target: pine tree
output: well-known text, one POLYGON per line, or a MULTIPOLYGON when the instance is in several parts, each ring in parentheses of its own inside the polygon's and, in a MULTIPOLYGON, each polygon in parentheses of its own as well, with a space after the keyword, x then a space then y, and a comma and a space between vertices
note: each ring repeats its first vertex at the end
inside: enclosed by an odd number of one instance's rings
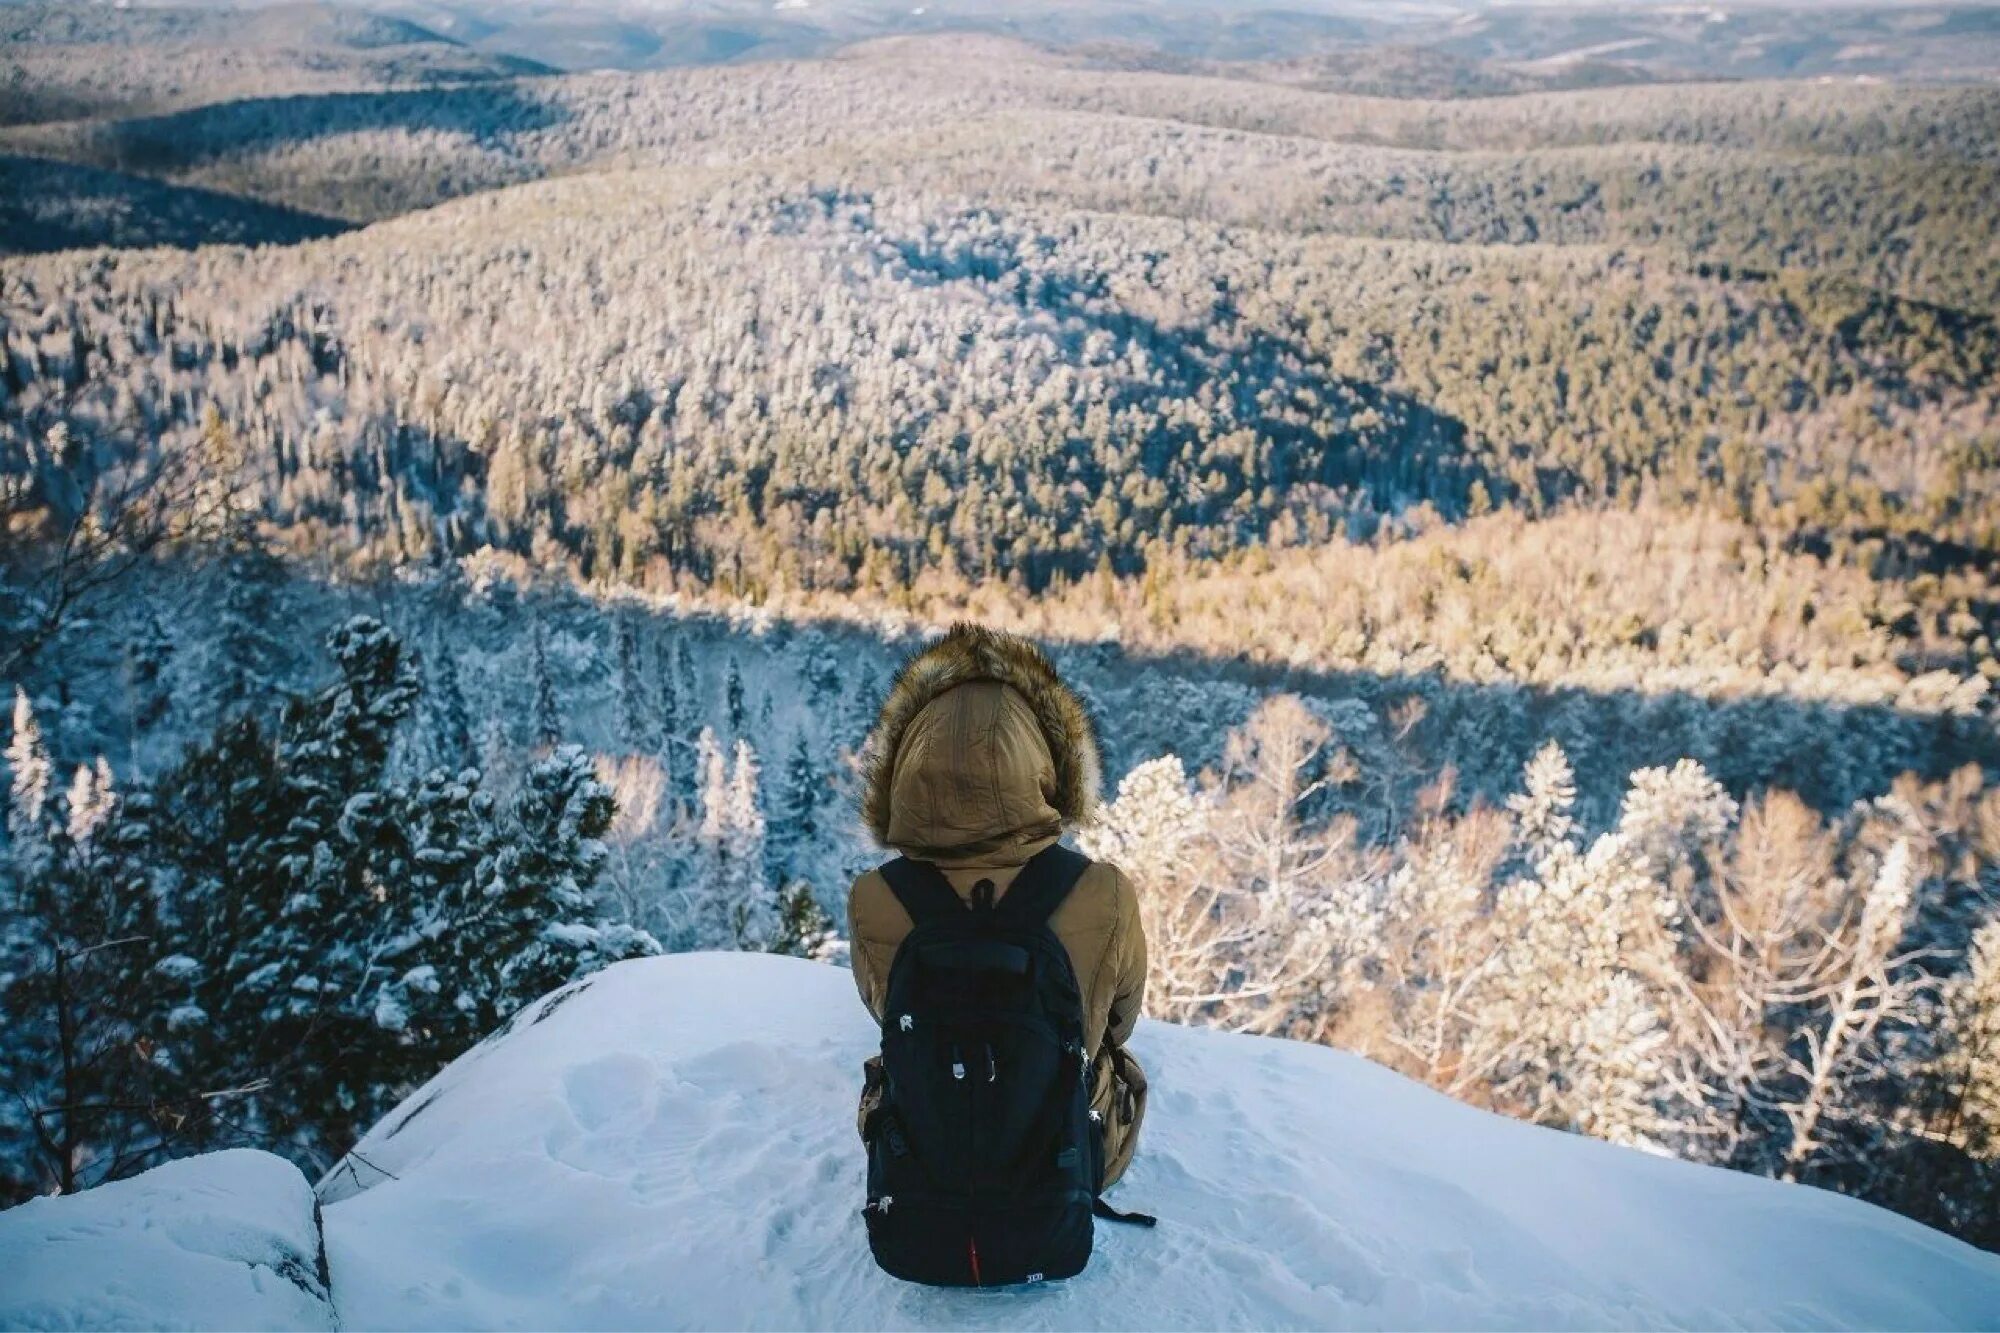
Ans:
POLYGON ((172 689, 168 677, 175 649, 173 641, 155 616, 148 611, 126 646, 125 677, 134 732, 139 735, 149 734, 164 723, 172 710, 172 689))
POLYGON ((591 892, 608 853, 602 840, 616 811, 609 789, 596 779, 589 757, 577 746, 564 746, 537 762, 528 772, 510 811, 505 845, 496 853, 484 895, 487 903, 467 934, 462 964, 479 1028, 489 1028, 524 1003, 607 962, 659 952, 657 942, 636 927, 601 921, 591 892))
POLYGON ((750 742, 738 738, 734 750, 728 792, 729 824, 725 880, 737 941, 741 947, 765 948, 778 932, 776 902, 768 887, 764 866, 767 827, 759 792, 760 767, 750 742))
POLYGON ((1553 740, 1546 742, 1531 759, 1523 771, 1523 791, 1507 797, 1506 808, 1514 814, 1517 841, 1526 854, 1529 865, 1537 865, 1564 847, 1574 849, 1578 825, 1574 815, 1576 792, 1573 768, 1561 746, 1553 740))
POLYGON ((704 728, 696 743, 696 760, 700 778, 701 819, 696 832, 696 856, 688 892, 687 935, 692 948, 763 948, 776 935, 776 902, 767 888, 764 861, 765 820, 758 801, 758 768, 754 752, 746 740, 736 742, 732 761, 726 761, 713 729, 704 728))
POLYGON ((19 695, 7 755, 10 771, 10 853, 0 875, 0 1011, 7 1014, 7 1040, 0 1044, 0 1196, 14 1198, 51 1189, 70 1192, 157 1161, 162 1143, 152 1113, 179 1114, 172 1098, 160 1090, 149 1036, 162 1025, 158 990, 150 973, 161 941, 154 895, 106 761, 79 767, 65 794, 51 792, 52 765, 30 708, 19 695))
POLYGON ((17 874, 29 876, 41 873, 46 861, 53 856, 47 818, 54 768, 31 703, 24 690, 16 687, 10 741, 5 755, 10 771, 8 817, 9 849, 17 874))
POLYGON ((670 809, 675 815, 693 808, 696 803, 699 783, 691 737, 687 736, 684 707, 692 707, 693 698, 685 694, 676 679, 675 652, 663 644, 657 653, 655 673, 659 703, 659 757, 666 776, 666 790, 670 809))
POLYGON ((733 655, 728 659, 725 692, 726 715, 730 734, 740 739, 743 735, 746 718, 744 692, 744 687, 737 659, 733 655))
POLYGON ((808 704, 815 714, 821 714, 837 695, 841 681, 841 662, 833 650, 816 642, 808 654, 804 669, 808 704))
POLYGON ((614 631, 618 697, 619 740, 628 753, 641 753, 651 748, 647 722, 648 704, 641 675, 638 637, 629 617, 621 615, 615 621, 614 631))
POLYGON ((541 622, 537 619, 532 639, 532 721, 531 744, 544 749, 553 748, 561 743, 563 729, 562 715, 547 657, 544 631, 541 622))
POLYGON ((404 1044, 416 1077, 485 1035, 490 1014, 467 977, 489 962, 481 953, 496 946, 474 927, 488 904, 484 889, 492 880, 492 861, 499 835, 492 798, 482 789, 476 769, 434 769, 395 797, 404 845, 393 869, 406 925, 393 956, 386 953, 378 961, 385 969, 374 995, 371 1016, 378 1030, 398 1034, 422 1034, 404 1044))
POLYGON ((682 734, 682 690, 676 685, 673 653, 663 646, 657 655, 655 673, 658 699, 661 745, 662 751, 670 751, 684 744, 685 738, 682 734))
POLYGON ((276 628, 285 622, 278 603, 286 572, 277 557, 245 530, 219 568, 223 586, 214 647, 220 661, 198 677, 207 683, 207 715, 222 719, 277 695, 287 655, 276 628))
POLYGON ((821 847, 821 808, 828 795, 824 774, 813 758, 805 732, 796 732, 786 762, 777 815, 767 839, 767 871, 773 883, 789 885, 803 880, 810 890, 814 880, 812 860, 821 847))
POLYGON ((1634 771, 1620 813, 1618 830, 1631 854, 1636 857, 1646 872, 1664 884, 1677 873, 1688 874, 1706 870, 1706 852, 1720 842, 1734 825, 1740 810, 1736 802, 1699 762, 1683 758, 1671 768, 1645 768, 1634 771))
POLYGON ((395 637, 376 621, 356 616, 328 636, 339 677, 319 693, 288 702, 275 737, 247 716, 230 721, 156 785, 146 841, 170 884, 174 950, 167 973, 177 1000, 160 1042, 167 1065, 189 1084, 245 1089, 244 1098, 210 1123, 195 1119, 183 1132, 198 1139, 295 1143, 303 1152, 346 1141, 373 1120, 415 1071, 396 1034, 381 1032, 374 1020, 378 992, 395 979, 385 962, 410 938, 401 811, 383 776, 395 732, 417 700, 417 676, 395 637))
POLYGON ((1973 1157, 1987 1161, 2000 1160, 2000 918, 1988 922, 1976 935, 1969 950, 1965 969, 1945 986, 1939 1030, 1943 1052, 1936 1071, 1945 1102, 1937 1131, 1944 1140, 1962 1144, 1973 1157))
POLYGON ((428 656, 428 686, 426 697, 433 747, 439 762, 455 772, 475 765, 476 754, 469 711, 462 690, 456 658, 440 634, 435 640, 428 656))
POLYGON ((770 952, 809 958, 823 958, 838 938, 834 922, 819 904, 810 884, 794 880, 779 893, 775 933, 768 946, 770 952))
POLYGON ((700 711, 698 701, 701 697, 699 682, 693 658, 686 637, 684 632, 676 638, 673 656, 677 688, 687 720, 686 724, 690 729, 687 738, 691 744, 696 723, 693 714, 700 711))
POLYGON ((418 677, 399 640, 377 620, 355 616, 327 636, 339 676, 330 687, 286 705, 276 748, 284 822, 268 841, 281 902, 264 929, 244 946, 245 991, 263 1000, 258 1017, 265 1039, 289 1041, 290 1067, 273 1102, 281 1108, 282 1124, 305 1123, 342 1107, 354 1115, 334 1121, 336 1135, 359 1132, 383 1109, 381 1087, 398 1082, 376 1061, 371 1068, 345 1053, 382 1043, 375 1030, 376 994, 391 979, 381 960, 404 939, 411 905, 402 894, 400 810, 383 779, 396 730, 418 701, 418 677))

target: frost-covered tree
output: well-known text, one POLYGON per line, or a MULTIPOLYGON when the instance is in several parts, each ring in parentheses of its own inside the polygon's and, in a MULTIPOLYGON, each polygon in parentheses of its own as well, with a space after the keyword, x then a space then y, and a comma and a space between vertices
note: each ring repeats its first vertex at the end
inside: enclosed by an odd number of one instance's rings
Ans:
POLYGON ((811 890, 815 879, 814 870, 825 851, 821 811, 831 796, 824 771, 814 759, 807 736, 803 731, 796 732, 787 756, 776 808, 767 834, 767 870, 773 882, 788 885, 803 881, 811 890))
POLYGON ((0 1008, 7 1016, 5 1041, 0 1041, 0 1197, 80 1189, 158 1161, 169 1118, 194 1111, 154 1066, 151 1038, 165 1023, 160 991, 150 973, 161 944, 156 898, 107 762, 79 766, 65 792, 51 792, 52 764, 25 698, 18 698, 7 757, 10 773, 9 848, 0 870, 0 1008))
POLYGON ((10 856, 18 874, 34 874, 52 853, 48 817, 55 769, 27 692, 17 687, 14 697, 10 738, 6 754, 10 775, 7 821, 10 856))
POLYGON ((792 881, 778 895, 776 929, 768 945, 769 951, 793 956, 822 959, 829 958, 840 943, 835 923, 819 904, 811 885, 802 881, 792 881))
POLYGON ((1888 1073, 1888 1055, 1881 1041, 1897 1023, 1909 1020, 1928 983, 1899 949, 1913 902, 1917 872, 1908 840, 1897 840, 1881 858, 1872 880, 1860 894, 1860 908, 1827 943, 1833 953, 1830 974, 1816 996, 1816 1013, 1802 1026, 1800 1049, 1787 1060, 1795 1083, 1778 1104, 1791 1132, 1783 1157, 1783 1178, 1794 1181, 1828 1145, 1828 1132, 1840 1122, 1870 1115, 1860 1096, 1865 1083, 1888 1073))
POLYGON ((1255 891, 1223 870, 1214 848, 1215 801, 1211 794, 1193 792, 1180 759, 1170 755, 1139 765, 1120 782, 1117 794, 1078 840, 1088 854, 1117 863, 1133 880, 1148 941, 1148 1012, 1172 1021, 1207 1023, 1240 1030, 1273 1031, 1288 1025, 1325 964, 1328 943, 1312 917, 1295 915, 1296 900, 1289 895, 1255 891))
POLYGON ((2000 1159, 2000 917, 1982 927, 1968 951, 1965 967, 1943 990, 1940 1032, 1942 1051, 1936 1070, 1943 1101, 1937 1132, 1948 1141, 1962 1144, 1974 1157, 1988 1161, 2000 1159))
POLYGON ((473 931, 477 947, 463 951, 464 989, 475 1004, 481 1027, 488 1027, 521 1005, 584 973, 619 959, 659 952, 657 942, 635 926, 607 921, 599 913, 590 889, 608 854, 603 840, 615 812, 610 790, 596 778, 590 760, 579 747, 563 746, 531 767, 512 805, 502 847, 494 857, 473 931))
POLYGON ((1530 877, 1501 887, 1492 910, 1503 945, 1475 1000, 1470 1045, 1487 1052, 1493 1096, 1533 1118, 1628 1142, 1650 1142, 1665 1128, 1659 1109, 1677 1083, 1662 1056, 1661 1022, 1652 988, 1671 961, 1671 944, 1662 927, 1674 917, 1674 906, 1620 834, 1601 836, 1585 853, 1561 846, 1530 877))
POLYGON ((547 655, 545 633, 541 622, 536 620, 531 643, 532 730, 530 734, 532 743, 545 749, 560 745, 563 735, 563 717, 547 655))
MULTIPOLYGON (((322 1163, 400 1096, 521 1002, 603 961, 652 948, 641 932, 603 920, 592 904, 610 798, 575 751, 563 751, 530 769, 509 815, 497 819, 474 771, 435 770, 406 786, 387 778, 388 757, 417 699, 417 674, 394 635, 377 622, 357 616, 328 637, 338 672, 332 685, 288 703, 274 735, 249 716, 231 720, 160 779, 130 820, 163 889, 161 962, 152 983, 167 1011, 149 1037, 159 1077, 186 1095, 218 1093, 183 1111, 175 1136, 182 1143, 255 1141, 322 1163)), ((85 809, 101 783, 94 779, 75 788, 85 809)))
POLYGON ((1503 964, 1506 941, 1497 918, 1488 911, 1489 883, 1509 843, 1527 840, 1516 826, 1488 811, 1462 821, 1426 828, 1412 841, 1386 886, 1381 937, 1377 952, 1389 1008, 1384 1036, 1413 1071, 1433 1085, 1462 1096, 1478 1091, 1490 1080, 1505 1049, 1493 1027, 1481 1022, 1480 1008, 1495 969, 1503 964))
POLYGON ((754 750, 746 739, 737 739, 732 758, 728 795, 728 824, 730 831, 727 843, 724 879, 738 940, 748 947, 765 947, 777 936, 778 924, 776 905, 764 870, 767 824, 760 799, 760 767, 754 750))
POLYGON ((279 559, 261 542, 246 534, 238 538, 215 572, 222 583, 218 621, 213 640, 213 660, 202 664, 192 677, 199 682, 207 716, 221 718, 281 695, 288 654, 278 629, 284 622, 280 604, 286 575, 279 559))
POLYGON ((1572 846, 1579 827, 1574 815, 1577 794, 1573 769, 1562 747, 1554 740, 1546 742, 1535 754, 1523 772, 1523 790, 1508 797, 1506 805, 1514 817, 1517 836, 1530 864, 1538 864, 1563 846, 1572 846))
POLYGON ((1835 960, 1827 941, 1839 934, 1848 892, 1836 869, 1836 843, 1815 812, 1793 797, 1780 793, 1758 797, 1745 808, 1735 839, 1711 881, 1676 878, 1681 965, 1669 974, 1674 1037, 1689 1076, 1690 1117, 1680 1130, 1687 1151, 1709 1160, 1772 1170, 1768 1150, 1782 1132, 1776 1106, 1800 1018, 1822 993, 1835 960))
POLYGON ((495 943, 475 926, 490 907, 491 858, 502 845, 493 804, 475 767, 456 769, 434 768, 394 795, 401 843, 383 871, 395 881, 383 888, 396 896, 401 929, 384 940, 370 961, 370 1018, 378 1032, 395 1035, 403 1060, 381 1071, 391 1083, 426 1077, 441 1053, 466 1046, 484 1036, 490 1011, 480 1008, 481 993, 470 979, 490 961, 481 956, 495 943))
POLYGON ((696 715, 700 710, 700 683, 692 653, 686 635, 680 635, 675 638, 673 649, 673 666, 674 678, 686 726, 692 729, 686 734, 686 739, 693 742, 696 726, 696 715))
POLYGON ((174 642, 156 616, 149 611, 126 642, 124 677, 135 738, 152 732, 166 723, 173 709, 173 694, 170 673, 175 652, 174 642))
POLYGON ((617 691, 618 741, 628 752, 639 753, 651 747, 650 707, 641 673, 638 634, 629 616, 621 615, 614 619, 614 643, 617 691))
POLYGON ((768 886, 764 861, 766 826, 758 795, 758 763, 749 742, 739 739, 728 762, 712 729, 704 728, 695 746, 700 775, 701 818, 696 833, 696 853, 687 890, 687 928, 693 948, 763 948, 775 938, 778 926, 776 899, 768 886))
POLYGON ((1627 850, 1647 873, 1664 882, 1676 874, 1693 872, 1709 849, 1719 843, 1734 824, 1738 814, 1738 803, 1698 762, 1684 758, 1669 768, 1643 768, 1632 773, 1619 816, 1618 831, 1627 850))
POLYGON ((725 713, 730 734, 739 738, 743 737, 746 718, 744 685, 738 660, 733 654, 728 660, 725 687, 725 713))
POLYGON ((1352 758, 1334 742, 1334 730, 1296 695, 1282 694, 1265 699, 1247 721, 1226 735, 1220 768, 1209 777, 1204 795, 1212 807, 1207 845, 1214 859, 1202 872, 1238 896, 1227 909, 1252 926, 1252 938, 1272 938, 1275 923, 1286 922, 1278 954, 1248 969, 1266 977, 1273 996, 1262 1012, 1265 1029, 1310 1032, 1328 1020, 1338 1003, 1342 971, 1358 962, 1364 943, 1374 933, 1379 902, 1355 854, 1354 818, 1325 812, 1333 792, 1355 775, 1352 758), (1312 980, 1302 991, 1277 981, 1302 969, 1312 980), (1280 991, 1292 992, 1279 1004, 1280 991))
POLYGON ((432 746, 437 762, 450 771, 460 771, 474 763, 476 756, 471 718, 460 680, 456 655, 440 636, 433 643, 427 657, 427 685, 425 696, 432 746))

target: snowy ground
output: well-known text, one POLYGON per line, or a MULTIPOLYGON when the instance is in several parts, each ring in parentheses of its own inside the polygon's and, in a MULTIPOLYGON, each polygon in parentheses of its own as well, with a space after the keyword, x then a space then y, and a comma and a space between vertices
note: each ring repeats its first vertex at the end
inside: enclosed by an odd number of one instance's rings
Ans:
POLYGON ((293 1165, 268 1153, 237 1150, 175 1161, 138 1177, 67 1198, 34 1200, 0 1215, 0 1328, 96 1329, 211 1328, 331 1329, 336 1326, 327 1293, 312 1191, 293 1165))
MULTIPOLYGON (((1352 1056, 1315 1047, 1145 1023, 1136 1042, 1157 1090, 1141 1155, 1113 1202, 1161 1215, 1157 1232, 1100 1225, 1098 1254, 1082 1278, 1033 1289, 961 1293, 904 1286, 871 1266, 858 1219, 863 1165, 851 1109, 873 1033, 844 971, 757 955, 688 955, 623 964, 529 1009, 508 1033, 465 1056, 378 1127, 320 1187, 335 1306, 343 1328, 858 1327, 2000 1327, 2000 1259, 1857 1201, 1640 1154, 1474 1112, 1352 1056)), ((134 1225, 132 1197, 187 1162, 125 1185, 0 1216, 0 1325, 99 1323, 89 1290, 107 1270, 61 1247, 74 1218, 134 1225), (40 1305, 16 1296, 15 1286, 58 1293, 40 1305)), ((156 1321, 315 1326, 310 1303, 288 1318, 246 1294, 238 1318, 221 1320, 213 1303, 184 1307, 163 1279, 156 1321)))

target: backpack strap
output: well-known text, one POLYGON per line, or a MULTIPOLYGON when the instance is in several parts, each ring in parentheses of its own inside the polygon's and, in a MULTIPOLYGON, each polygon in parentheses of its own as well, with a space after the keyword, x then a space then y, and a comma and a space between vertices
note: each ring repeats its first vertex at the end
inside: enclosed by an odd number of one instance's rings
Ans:
POLYGON ((1104 1202, 1101 1195, 1093 1199, 1092 1211, 1095 1216, 1104 1219, 1149 1228, 1157 1226, 1157 1220, 1155 1216, 1139 1212, 1125 1212, 1114 1208, 1104 1202))
POLYGON ((941 871, 934 865, 900 856, 880 867, 880 872, 916 927, 966 909, 966 904, 959 897, 941 871))
POLYGON ((1092 862, 1084 855, 1059 843, 1052 843, 1024 864, 995 906, 994 910, 1016 925, 1037 926, 1044 924, 1063 902, 1092 862))

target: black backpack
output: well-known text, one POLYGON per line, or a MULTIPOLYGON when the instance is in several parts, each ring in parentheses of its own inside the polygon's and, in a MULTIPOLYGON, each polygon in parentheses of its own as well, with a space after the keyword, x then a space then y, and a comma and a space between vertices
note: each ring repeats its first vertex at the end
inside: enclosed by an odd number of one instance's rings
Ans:
POLYGON ((862 1127, 868 1150, 866 1225, 872 1254, 883 1269, 898 1278, 935 1285, 986 1286, 1066 1278, 1083 1270, 1093 1249, 1093 1215, 1150 1223, 1151 1219, 1117 1213, 1096 1199, 1104 1152, 1102 1128, 1091 1119, 1080 990, 1067 951, 1046 924, 1091 862, 1056 843, 1029 860, 996 903, 992 883, 980 881, 968 905, 935 866, 899 857, 881 871, 915 924, 892 960, 885 1001, 881 1058, 882 1096, 862 1127))

